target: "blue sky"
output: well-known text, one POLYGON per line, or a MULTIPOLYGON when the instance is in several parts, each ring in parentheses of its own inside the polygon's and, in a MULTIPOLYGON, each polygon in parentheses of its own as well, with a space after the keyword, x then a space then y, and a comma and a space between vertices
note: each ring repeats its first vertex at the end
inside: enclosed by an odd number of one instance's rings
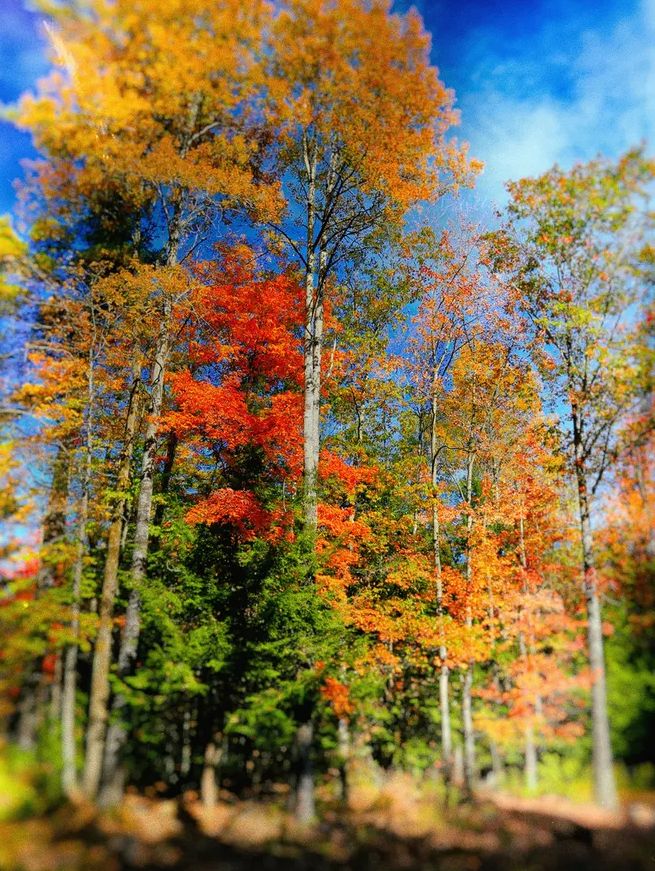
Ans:
MULTIPOLYGON (((565 166, 600 153, 615 155, 643 139, 655 143, 655 0, 504 0, 419 0, 416 4, 433 36, 433 57, 446 84, 455 90, 463 119, 459 135, 471 143, 471 152, 485 161, 486 169, 475 194, 483 207, 503 200, 503 181, 537 173, 557 162, 565 166)), ((0 0, 0 102, 11 102, 47 70, 40 16, 26 8, 26 0, 0 0)), ((28 137, 14 131, 8 123, 0 121, 0 213, 10 211, 14 200, 12 182, 20 172, 19 159, 32 155, 28 137)), ((407 8, 410 3, 400 0, 395 8, 407 8)))

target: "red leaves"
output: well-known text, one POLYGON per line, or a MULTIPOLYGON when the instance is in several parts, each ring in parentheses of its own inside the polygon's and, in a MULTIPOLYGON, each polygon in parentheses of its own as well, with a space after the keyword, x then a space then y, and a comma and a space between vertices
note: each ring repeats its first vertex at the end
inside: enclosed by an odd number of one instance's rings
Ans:
POLYGON ((276 537, 288 522, 284 512, 263 504, 270 499, 271 484, 297 480, 302 471, 302 356, 300 334, 303 314, 299 284, 288 275, 267 276, 255 274, 255 254, 244 246, 222 251, 219 261, 198 268, 204 283, 195 289, 191 308, 198 316, 188 331, 189 351, 192 367, 173 378, 173 390, 177 407, 167 415, 163 424, 176 432, 199 457, 201 466, 213 457, 224 471, 224 484, 189 510, 186 518, 193 523, 223 524, 231 527, 245 541, 259 535, 276 537), (260 495, 259 488, 265 488, 267 496, 260 495))
POLYGON ((357 466, 346 462, 339 456, 327 450, 322 450, 320 456, 319 475, 324 480, 333 478, 339 481, 349 495, 352 495, 359 486, 373 482, 377 474, 377 470, 371 467, 357 466))
POLYGON ((203 523, 210 524, 217 523, 230 525, 235 528, 244 540, 252 539, 269 525, 271 514, 263 509, 254 494, 246 490, 236 491, 230 488, 223 488, 212 493, 210 497, 201 501, 188 511, 186 517, 187 521, 191 523, 203 523))

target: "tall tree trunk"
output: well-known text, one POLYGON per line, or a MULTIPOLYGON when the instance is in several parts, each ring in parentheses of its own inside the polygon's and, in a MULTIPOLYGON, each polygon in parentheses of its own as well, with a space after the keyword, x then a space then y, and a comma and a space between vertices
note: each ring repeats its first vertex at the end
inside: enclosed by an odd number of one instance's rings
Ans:
MULTIPOLYGON (((150 529, 154 484, 154 475, 158 425, 162 408, 166 367, 170 350, 170 330, 171 302, 167 298, 164 302, 163 318, 156 346, 151 375, 151 389, 147 417, 140 477, 140 485, 135 522, 134 545, 131 564, 130 579, 131 585, 120 644, 117 668, 119 676, 124 677, 132 672, 136 658, 140 631, 141 588, 146 573, 150 535, 150 529)), ((124 775, 121 764, 121 756, 127 737, 127 728, 118 715, 125 705, 125 700, 119 693, 114 699, 112 711, 116 715, 108 728, 104 751, 103 784, 100 802, 104 806, 117 803, 123 795, 124 775)))
POLYGON ((89 719, 86 738, 86 750, 83 780, 83 790, 90 799, 96 799, 101 778, 109 700, 109 675, 111 660, 111 643, 114 601, 117 592, 121 537, 124 511, 127 499, 126 492, 129 485, 130 469, 138 418, 137 402, 138 378, 134 377, 129 400, 123 445, 119 461, 116 485, 118 497, 115 503, 108 535, 103 581, 99 606, 98 627, 94 649, 91 685, 89 701, 89 719))
POLYGON ((347 803, 349 794, 348 773, 348 768, 351 752, 351 741, 348 721, 344 717, 340 717, 338 723, 337 737, 338 743, 339 765, 339 772, 341 791, 341 798, 342 802, 347 803))
POLYGON ((497 788, 501 785, 504 777, 504 769, 503 760, 498 745, 493 740, 489 740, 489 746, 492 764, 492 768, 494 787, 497 788))
MULTIPOLYGON (((472 713, 472 694, 474 662, 470 661, 462 677, 462 712, 464 747, 464 778, 465 788, 469 796, 473 791, 476 779, 475 742, 472 713)), ((473 484, 474 454, 470 452, 467 459, 467 487, 466 494, 468 511, 466 525, 467 529, 466 544, 466 582, 467 598, 472 594, 472 533, 473 525, 472 506, 473 484)), ((472 615, 470 605, 467 604, 466 624, 468 628, 472 628, 472 615)))
POLYGON ((319 421, 316 410, 320 408, 320 350, 322 322, 322 290, 316 274, 318 265, 315 244, 316 206, 316 146, 304 135, 303 146, 307 184, 306 217, 305 296, 305 330, 303 347, 304 361, 303 461, 304 517, 306 530, 313 535, 317 524, 317 484, 319 445, 319 421))
POLYGON ((593 768, 596 799, 601 806, 614 809, 618 804, 613 768, 613 760, 607 704, 607 696, 601 611, 597 591, 593 553, 593 543, 586 495, 583 491, 580 495, 580 517, 582 538, 584 585, 588 624, 588 643, 589 659, 592 675, 592 724, 593 768))
POLYGON ((297 774, 295 816, 301 825, 309 825, 315 817, 314 777, 312 758, 312 749, 314 734, 313 723, 309 720, 299 726, 296 735, 297 763, 297 774))
POLYGON ((37 581, 39 590, 50 588, 62 580, 61 560, 54 563, 48 553, 48 548, 61 542, 66 534, 66 519, 72 456, 72 437, 68 435, 58 447, 52 469, 52 478, 50 486, 47 512, 44 518, 42 540, 45 556, 37 581))
POLYGON ((200 788, 201 800, 204 807, 208 810, 212 809, 216 805, 218 797, 218 786, 216 772, 221 759, 221 748, 218 743, 218 739, 216 735, 214 740, 210 741, 205 748, 203 769, 201 775, 200 788))
MULTIPOLYGON (((61 559, 55 561, 49 550, 62 542, 66 534, 66 519, 72 456, 72 439, 66 436, 58 445, 53 462, 47 509, 42 525, 42 563, 37 576, 35 595, 39 597, 63 580, 63 563, 61 559)), ((16 728, 17 740, 20 747, 27 750, 35 749, 37 738, 37 734, 45 714, 43 705, 47 702, 48 692, 43 671, 41 657, 30 664, 22 686, 17 707, 18 716, 16 728)))
MULTIPOLYGON (((535 737, 534 726, 532 722, 526 725, 524 732, 524 778, 527 789, 532 791, 536 789, 538 784, 538 758, 535 737)), ((519 560, 523 573, 522 593, 526 598, 529 593, 527 578, 527 554, 525 544, 524 518, 521 514, 519 521, 519 560)), ((518 637, 520 656, 527 662, 528 650, 523 632, 521 630, 518 637)), ((533 707, 532 700, 529 700, 529 706, 533 707)), ((536 701, 533 708, 536 714, 536 701)), ((531 648, 530 653, 535 652, 531 648)))
POLYGON ((78 642, 80 623, 80 597, 84 560, 87 549, 86 530, 88 519, 88 465, 87 465, 78 521, 78 537, 77 550, 73 574, 70 630, 73 640, 64 649, 64 667, 61 720, 62 774, 62 785, 65 795, 70 796, 77 790, 76 747, 75 727, 76 723, 76 703, 78 642))
POLYGON ((572 412, 574 453, 580 522, 583 583, 587 614, 588 655, 592 676, 592 760, 596 801, 602 806, 611 809, 618 807, 618 802, 613 769, 613 760, 607 704, 607 696, 601 611, 598 597, 586 471, 583 450, 581 421, 574 405, 572 412))
POLYGON ((436 581, 437 611, 437 618, 439 622, 442 642, 439 648, 439 655, 441 662, 439 678, 439 690, 442 750, 442 759, 444 778, 449 779, 452 765, 452 737, 450 715, 449 684, 449 669, 446 663, 447 653, 444 637, 443 620, 444 616, 443 605, 443 584, 440 547, 441 542, 437 495, 438 476, 437 472, 438 448, 436 427, 437 415, 437 398, 435 389, 432 396, 431 423, 431 473, 432 495, 432 523, 433 557, 436 581))
POLYGON ((476 778, 475 741, 473 724, 472 709, 473 664, 470 663, 463 674, 462 681, 462 712, 464 747, 464 783, 467 793, 471 794, 474 789, 476 778))
POLYGON ((77 527, 77 539, 75 563, 73 567, 71 617, 70 626, 72 641, 65 647, 64 654, 61 723, 62 787, 65 795, 70 796, 78 790, 76 763, 76 704, 77 672, 80 620, 80 598, 85 556, 88 551, 88 536, 87 532, 91 470, 93 427, 92 420, 94 397, 94 363, 92 346, 89 355, 87 375, 87 411, 84 461, 81 482, 81 494, 77 527))

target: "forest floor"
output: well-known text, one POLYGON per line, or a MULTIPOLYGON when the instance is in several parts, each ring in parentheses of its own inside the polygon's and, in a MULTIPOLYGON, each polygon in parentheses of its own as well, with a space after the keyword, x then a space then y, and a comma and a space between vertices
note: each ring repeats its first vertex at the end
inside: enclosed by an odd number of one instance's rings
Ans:
POLYGON ((590 805, 579 805, 554 797, 522 799, 499 793, 479 794, 472 803, 445 809, 414 795, 406 783, 398 781, 369 802, 361 792, 352 796, 347 810, 323 808, 320 824, 302 829, 274 802, 238 801, 226 795, 212 810, 205 810, 193 793, 177 801, 131 794, 117 811, 102 814, 86 803, 62 806, 41 817, 0 824, 0 870, 7 871, 215 871, 377 871, 411 869, 438 871, 616 871, 643 871, 655 869, 655 801, 652 797, 614 814, 590 805))

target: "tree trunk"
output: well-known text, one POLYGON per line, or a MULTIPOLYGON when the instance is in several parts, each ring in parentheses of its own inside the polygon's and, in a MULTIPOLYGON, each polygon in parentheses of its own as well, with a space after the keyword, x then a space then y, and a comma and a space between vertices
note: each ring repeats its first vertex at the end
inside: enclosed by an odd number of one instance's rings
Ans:
POLYGON ((307 177, 305 283, 305 331, 303 347, 304 359, 303 455, 304 463, 303 481, 304 493, 304 517, 306 530, 312 535, 317 524, 317 482, 319 447, 319 439, 317 411, 320 407, 320 350, 322 322, 322 299, 321 288, 316 280, 317 260, 315 245, 316 203, 316 160, 315 145, 309 143, 305 135, 303 142, 305 165, 307 177))
MULTIPOLYGON (((452 733, 450 715, 449 684, 449 669, 447 665, 442 665, 440 670, 439 681, 439 689, 441 721, 442 755, 444 777, 449 778, 452 766, 452 733)), ((443 646, 440 650, 440 658, 444 661, 446 654, 445 649, 443 646)))
POLYGON ((76 705, 77 671, 80 618, 80 598, 85 556, 88 551, 88 537, 87 532, 89 501, 89 492, 91 477, 92 429, 91 417, 93 409, 94 387, 93 350, 89 355, 87 382, 87 412, 85 450, 78 521, 76 555, 73 569, 71 615, 70 628, 73 639, 64 650, 64 664, 61 721, 62 787, 65 795, 71 797, 78 789, 76 763, 76 705))
MULTIPOLYGON (((151 395, 148 411, 140 478, 140 484, 135 523, 134 546, 130 573, 131 585, 120 644, 118 659, 118 674, 122 679, 133 671, 137 653, 140 629, 141 586, 145 577, 147 565, 153 495, 155 457, 158 423, 162 408, 166 366, 170 349, 170 323, 171 307, 168 299, 164 306, 164 315, 156 348, 151 377, 151 395)), ((112 722, 108 729, 105 747, 101 804, 105 806, 117 803, 122 798, 125 776, 120 770, 121 765, 121 755, 127 739, 127 728, 120 718, 120 713, 125 706, 125 698, 119 692, 114 699, 112 706, 112 722)))
POLYGON ((453 759, 451 781, 455 786, 462 787, 464 784, 464 779, 465 775, 464 770, 464 756, 463 749, 461 744, 457 744, 454 748, 452 759, 453 759))
POLYGON ((464 785, 467 793, 472 794, 476 779, 475 742, 472 713, 472 701, 473 667, 470 663, 463 675, 462 684, 462 712, 464 747, 464 785))
POLYGON ((537 769, 537 752, 534 737, 534 729, 532 725, 528 725, 525 730, 525 762, 524 767, 525 785, 528 790, 532 791, 536 790, 538 784, 537 769))
MULTIPOLYGON (((470 796, 474 788, 476 776, 475 749, 475 740, 472 715, 472 691, 474 662, 470 661, 462 677, 462 711, 464 746, 464 786, 466 791, 470 796)), ((467 457, 467 482, 466 497, 468 510, 466 524, 466 587, 467 599, 472 594, 472 562, 471 558, 472 544, 471 540, 473 525, 472 507, 474 454, 470 451, 467 457)), ((473 623, 470 605, 467 604, 466 615, 466 627, 471 628, 473 623)))
POLYGON ((216 771, 221 758, 221 749, 214 740, 208 743, 205 749, 203 770, 202 770, 200 787, 201 799, 204 808, 209 810, 216 805, 218 797, 218 787, 216 771))
POLYGON ((431 433, 431 472, 432 496, 432 523, 433 557, 436 580, 437 610, 437 618, 439 622, 442 642, 439 648, 439 655, 441 662, 439 678, 439 690, 442 746, 442 762, 444 778, 449 779, 452 764, 452 743, 449 698, 449 670, 446 664, 447 650, 444 642, 443 619, 444 615, 443 604, 443 585, 440 546, 441 542, 437 497, 437 486, 438 482, 437 469, 438 449, 436 428, 437 416, 437 398, 435 389, 432 396, 431 433))
POLYGON ((314 729, 311 720, 299 725, 296 735, 297 757, 297 776, 296 793, 295 816, 298 822, 303 825, 309 825, 315 818, 314 778, 311 754, 314 734, 314 729))
POLYGON ((596 800, 600 805, 609 809, 616 809, 618 802, 613 767, 613 761, 608 713, 601 610, 598 598, 586 473, 582 445, 582 434, 580 420, 574 408, 572 416, 575 463, 580 523, 583 583, 587 614, 588 653, 592 677, 592 762, 596 800))
POLYGON ((339 765, 339 771, 341 791, 341 798, 342 802, 347 803, 349 794, 348 785, 348 766, 350 758, 351 748, 350 732, 348 722, 345 718, 341 717, 338 722, 338 729, 337 733, 338 743, 339 765))
POLYGON ((135 434, 137 427, 137 400, 138 378, 134 378, 130 396, 123 445, 120 457, 116 485, 118 496, 114 508, 107 543, 106 557, 99 608, 98 628, 94 650, 89 706, 89 720, 87 729, 85 765, 83 779, 84 792, 92 801, 96 798, 101 778, 108 710, 109 689, 109 675, 111 660, 111 644, 114 602, 117 590, 121 535, 135 434))

